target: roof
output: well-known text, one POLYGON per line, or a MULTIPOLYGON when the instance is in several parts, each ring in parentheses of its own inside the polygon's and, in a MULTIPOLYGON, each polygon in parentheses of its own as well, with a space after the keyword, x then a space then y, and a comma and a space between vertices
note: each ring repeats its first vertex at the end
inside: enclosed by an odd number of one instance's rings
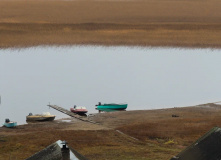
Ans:
POLYGON ((184 150, 180 152, 177 156, 175 156, 170 160, 216 160, 221 159, 221 128, 217 127, 214 127, 208 132, 184 150))
MULTIPOLYGON (((61 140, 58 140, 58 141, 48 146, 44 149, 36 153, 30 157, 25 160, 59 160, 63 159, 62 148, 63 145, 61 140)), ((69 155, 67 156, 70 156, 70 160, 87 160, 87 158, 86 158, 75 150, 67 145, 67 148, 69 148, 69 155)))

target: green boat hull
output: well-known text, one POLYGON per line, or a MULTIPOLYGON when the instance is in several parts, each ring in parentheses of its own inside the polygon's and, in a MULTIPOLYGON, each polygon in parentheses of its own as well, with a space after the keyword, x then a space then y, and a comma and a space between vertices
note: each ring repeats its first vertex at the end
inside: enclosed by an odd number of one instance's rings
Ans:
POLYGON ((17 122, 7 122, 9 123, 4 123, 4 126, 8 128, 12 128, 17 126, 17 122))
POLYGON ((125 110, 127 108, 127 104, 104 104, 100 105, 97 105, 97 110, 107 111, 110 110, 110 111, 115 110, 125 110))

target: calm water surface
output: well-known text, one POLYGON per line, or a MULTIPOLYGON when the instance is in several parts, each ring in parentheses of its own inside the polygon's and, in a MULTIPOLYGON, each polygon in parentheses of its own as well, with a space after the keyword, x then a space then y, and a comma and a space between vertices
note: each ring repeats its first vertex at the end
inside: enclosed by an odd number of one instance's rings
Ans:
POLYGON ((183 49, 161 48, 112 47, 75 46, 71 47, 41 47, 22 49, 6 49, 0 50, 0 93, 1 97, 0 112, 0 125, 4 123, 5 117, 16 121, 20 124, 24 124, 26 115, 31 112, 34 114, 38 113, 47 112, 57 115, 56 119, 69 117, 53 109, 49 109, 47 104, 55 104, 68 109, 74 105, 79 105, 86 106, 90 113, 96 113, 95 106, 98 102, 113 103, 128 103, 128 110, 142 110, 173 107, 179 107, 217 101, 221 101, 221 50, 201 49, 183 49))

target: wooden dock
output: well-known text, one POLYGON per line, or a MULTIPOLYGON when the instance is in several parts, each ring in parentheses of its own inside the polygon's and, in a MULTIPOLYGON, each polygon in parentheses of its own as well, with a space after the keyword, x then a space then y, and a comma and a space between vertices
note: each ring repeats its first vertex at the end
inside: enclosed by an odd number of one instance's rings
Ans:
POLYGON ((72 112, 68 110, 63 108, 56 105, 47 105, 50 107, 65 114, 77 119, 85 122, 93 123, 94 124, 99 124, 90 120, 86 117, 81 116, 72 112))

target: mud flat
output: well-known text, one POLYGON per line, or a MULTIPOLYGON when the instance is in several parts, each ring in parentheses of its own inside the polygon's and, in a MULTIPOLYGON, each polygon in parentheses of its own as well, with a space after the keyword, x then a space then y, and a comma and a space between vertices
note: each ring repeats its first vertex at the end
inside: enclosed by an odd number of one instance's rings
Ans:
POLYGON ((159 46, 192 47, 204 47, 221 48, 221 2, 217 0, 200 1, 196 0, 191 1, 157 0, 127 1, 70 1, 55 0, 37 1, 32 0, 28 1, 22 0, 1 0, 0 7, 1 12, 0 17, 0 48, 13 47, 22 47, 42 45, 74 45, 74 44, 115 45, 159 46))
POLYGON ((10 157, 20 160, 28 157, 59 139, 68 141, 69 145, 85 156, 90 159, 157 159, 166 160, 177 154, 182 150, 215 126, 221 127, 221 106, 214 104, 205 104, 197 106, 178 108, 151 110, 123 111, 121 112, 103 113, 93 115, 89 117, 89 119, 100 124, 93 124, 81 121, 71 118, 50 122, 21 125, 14 129, 0 127, 0 159, 6 159, 10 157))

